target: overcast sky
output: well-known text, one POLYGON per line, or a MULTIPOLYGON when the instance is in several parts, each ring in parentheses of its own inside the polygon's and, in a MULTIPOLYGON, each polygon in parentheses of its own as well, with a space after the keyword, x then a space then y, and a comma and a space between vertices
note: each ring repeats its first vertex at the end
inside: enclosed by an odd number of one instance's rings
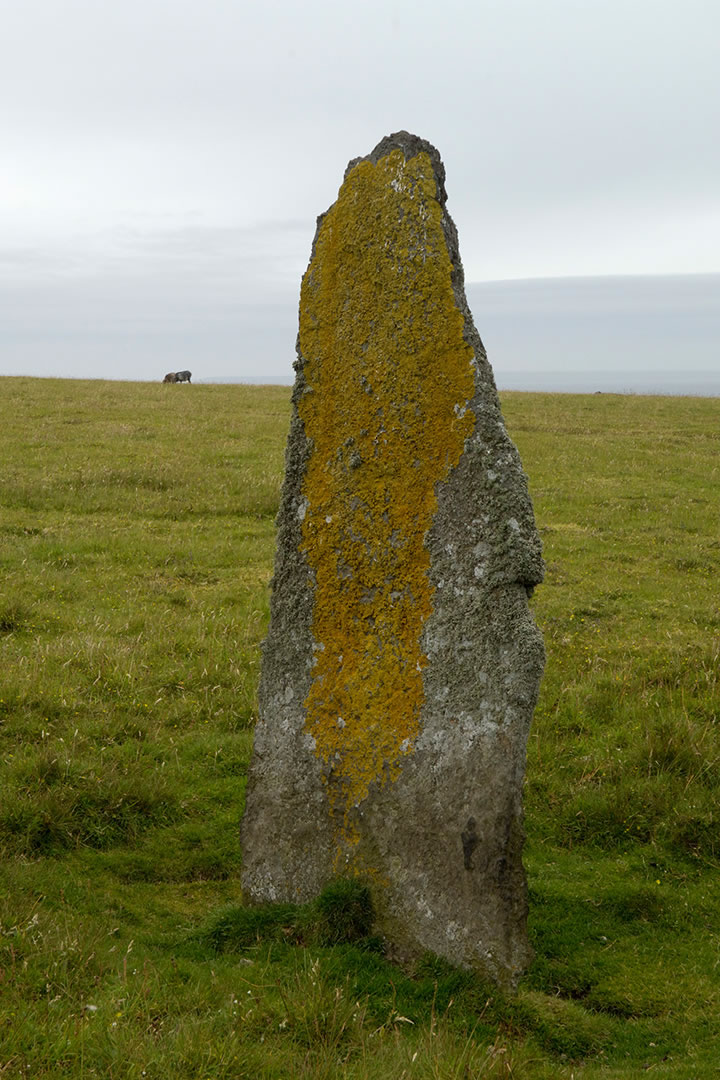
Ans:
MULTIPOLYGON (((476 293, 471 303, 496 369, 551 370, 553 341, 528 356, 523 337, 510 346, 492 327, 516 323, 548 293, 527 287, 526 279, 693 274, 679 291, 690 298, 675 329, 695 337, 693 365, 703 371, 717 361, 720 291, 720 272, 720 4, 715 0, 450 0, 433 4, 418 0, 261 0, 5 0, 0 42, 0 372, 154 379, 175 368, 190 367, 197 377, 288 375, 293 358, 299 280, 307 263, 317 215, 334 200, 348 159, 369 152, 383 135, 405 127, 436 144, 446 164, 449 208, 457 224, 468 283, 508 282, 476 293), (697 305, 702 305, 705 345, 698 344, 697 305)), ((667 281, 644 307, 650 321, 667 310, 667 281)), ((574 343, 565 366, 588 364, 574 343)), ((579 294, 571 287, 563 293, 571 317, 579 294)), ((643 348, 642 328, 634 327, 636 346, 643 348)))

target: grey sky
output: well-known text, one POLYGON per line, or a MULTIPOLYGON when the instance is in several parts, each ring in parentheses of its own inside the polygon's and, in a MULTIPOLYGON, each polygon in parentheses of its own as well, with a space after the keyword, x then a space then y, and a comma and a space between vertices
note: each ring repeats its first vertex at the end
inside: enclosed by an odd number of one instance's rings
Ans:
MULTIPOLYGON (((106 0, 10 0, 4 5, 0 43, 0 373, 112 375, 120 365, 133 378, 155 378, 173 365, 211 374, 283 374, 291 368, 299 280, 309 254, 316 216, 334 200, 348 158, 368 152, 384 134, 405 127, 436 143, 447 166, 449 207, 458 227, 468 282, 594 275, 694 275, 720 272, 719 6, 715 0, 543 0, 449 0, 442 4, 411 0, 303 0, 106 0)), ((480 311, 475 311, 481 336, 488 337, 480 311)))

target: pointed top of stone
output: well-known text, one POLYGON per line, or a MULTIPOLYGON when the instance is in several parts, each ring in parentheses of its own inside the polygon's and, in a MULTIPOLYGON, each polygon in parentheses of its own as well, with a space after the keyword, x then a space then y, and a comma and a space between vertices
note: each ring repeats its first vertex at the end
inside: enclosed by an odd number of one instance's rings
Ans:
POLYGON ((384 137, 367 156, 354 158, 348 163, 343 177, 344 181, 352 169, 362 161, 369 161, 374 164, 395 150, 401 150, 407 161, 421 153, 427 154, 432 164, 438 187, 438 199, 443 207, 447 200, 447 195, 445 187, 445 169, 438 150, 428 141, 405 130, 401 130, 384 137))

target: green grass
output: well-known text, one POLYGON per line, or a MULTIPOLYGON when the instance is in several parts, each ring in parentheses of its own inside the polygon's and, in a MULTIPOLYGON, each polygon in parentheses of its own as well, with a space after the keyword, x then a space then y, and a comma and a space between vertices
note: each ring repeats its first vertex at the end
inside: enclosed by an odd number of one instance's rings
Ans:
POLYGON ((238 831, 252 738, 260 643, 265 632, 290 392, 283 388, 192 387, 4 378, 0 405, 0 1077, 217 1078, 563 1078, 710 1077, 720 1073, 720 931, 719 502, 720 400, 505 393, 503 409, 529 475, 549 570, 533 602, 548 650, 548 665, 530 742, 526 792, 530 928, 536 958, 513 999, 429 956, 412 972, 398 970, 383 956, 363 892, 340 881, 313 905, 249 910, 242 907, 238 831))

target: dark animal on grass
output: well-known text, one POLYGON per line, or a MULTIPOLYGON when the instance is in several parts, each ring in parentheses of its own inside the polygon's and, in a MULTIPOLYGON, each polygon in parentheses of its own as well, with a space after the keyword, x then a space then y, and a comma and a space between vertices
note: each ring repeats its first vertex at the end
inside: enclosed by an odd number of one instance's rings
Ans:
POLYGON ((177 375, 173 372, 166 374, 163 380, 164 383, 173 383, 177 382, 177 375))
POLYGON ((191 383, 191 372, 188 370, 176 372, 175 377, 176 381, 180 383, 184 382, 191 383))

